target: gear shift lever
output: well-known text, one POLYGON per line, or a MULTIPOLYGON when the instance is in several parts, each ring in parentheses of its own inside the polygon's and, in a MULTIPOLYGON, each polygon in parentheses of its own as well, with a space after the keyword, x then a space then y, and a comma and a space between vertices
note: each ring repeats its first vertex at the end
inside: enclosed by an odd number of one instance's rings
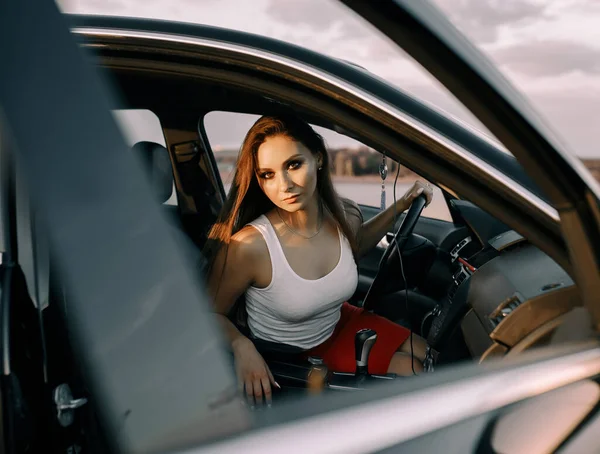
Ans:
POLYGON ((374 330, 365 328, 358 331, 355 336, 356 367, 356 375, 367 375, 368 371, 368 360, 371 349, 377 339, 377 334, 374 330))

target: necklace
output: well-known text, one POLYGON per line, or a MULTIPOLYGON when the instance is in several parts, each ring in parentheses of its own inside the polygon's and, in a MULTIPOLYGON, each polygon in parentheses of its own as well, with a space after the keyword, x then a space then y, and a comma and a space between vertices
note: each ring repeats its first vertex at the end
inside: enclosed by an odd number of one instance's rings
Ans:
POLYGON ((279 208, 276 208, 277 213, 279 217, 287 229, 291 232, 305 239, 311 239, 315 237, 320 233, 322 226, 323 223, 322 206, 323 205, 319 204, 319 212, 320 218, 318 227, 317 231, 313 235, 307 236, 297 231, 287 224, 286 222, 281 215, 279 211, 279 208))

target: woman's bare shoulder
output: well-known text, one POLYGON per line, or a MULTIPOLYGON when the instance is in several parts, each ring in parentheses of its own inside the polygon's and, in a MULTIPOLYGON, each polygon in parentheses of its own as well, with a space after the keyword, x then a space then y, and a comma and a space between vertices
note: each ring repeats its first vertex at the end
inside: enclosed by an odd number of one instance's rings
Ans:
POLYGON ((261 233, 255 228, 248 225, 243 228, 232 236, 230 247, 231 251, 242 258, 260 258, 266 253, 268 253, 267 245, 261 233))

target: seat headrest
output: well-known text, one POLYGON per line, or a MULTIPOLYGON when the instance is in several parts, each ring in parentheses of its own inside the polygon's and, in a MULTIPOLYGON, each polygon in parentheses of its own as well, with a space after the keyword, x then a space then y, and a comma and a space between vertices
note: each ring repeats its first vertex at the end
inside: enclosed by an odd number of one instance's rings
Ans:
POLYGON ((173 187, 173 174, 172 167, 168 151, 165 147, 157 143, 145 141, 137 142, 131 149, 137 156, 148 177, 156 197, 159 203, 163 203, 169 199, 172 193, 173 187))

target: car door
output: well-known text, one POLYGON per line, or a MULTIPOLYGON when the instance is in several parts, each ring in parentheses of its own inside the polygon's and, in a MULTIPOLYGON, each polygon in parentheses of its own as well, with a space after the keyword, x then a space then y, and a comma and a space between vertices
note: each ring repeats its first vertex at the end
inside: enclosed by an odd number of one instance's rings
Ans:
POLYGON ((322 400, 306 399, 300 406, 285 405, 277 412, 252 416, 234 397, 233 372, 226 367, 217 332, 207 315, 207 300, 186 271, 186 266, 152 200, 147 184, 127 151, 109 111, 108 91, 77 50, 52 2, 3 2, 0 7, 0 51, 3 62, 8 62, 0 87, 0 101, 14 135, 35 202, 57 257, 72 299, 70 324, 79 338, 79 354, 107 439, 121 452, 153 452, 183 450, 190 452, 278 452, 298 448, 321 453, 334 446, 340 451, 366 452, 411 446, 421 453, 432 439, 425 436, 435 430, 449 435, 441 446, 474 449, 489 440, 490 424, 503 408, 543 391, 588 378, 598 372, 599 353, 596 348, 560 354, 554 351, 532 364, 513 364, 495 374, 472 366, 434 376, 406 386, 399 382, 369 394, 340 395, 322 400), (473 393, 477 388, 491 391, 493 399, 473 393), (24 55, 36 62, 36 66, 20 64, 24 55), (200 446, 202 442, 223 437, 217 444, 200 446), (39 133, 31 135, 32 119, 39 133))
MULTIPOLYGON (((239 400, 231 400, 236 386, 218 341, 220 335, 210 317, 206 317, 206 299, 189 272, 193 265, 186 261, 152 198, 150 187, 124 142, 109 108, 113 103, 101 77, 85 62, 54 2, 38 1, 27 4, 20 2, 0 3, 0 57, 4 63, 0 83, 0 102, 4 120, 22 164, 22 173, 36 214, 52 248, 68 297, 67 325, 75 340, 77 361, 92 398, 93 413, 101 419, 107 445, 121 452, 144 452, 171 451, 190 442, 235 432, 247 427, 248 420, 239 400), (181 418, 188 420, 187 429, 180 425, 181 418), (191 391, 178 394, 182 388, 191 391)), ((13 426, 5 425, 11 436, 19 436, 13 426)), ((1 338, 11 335, 3 322, 1 338)))

